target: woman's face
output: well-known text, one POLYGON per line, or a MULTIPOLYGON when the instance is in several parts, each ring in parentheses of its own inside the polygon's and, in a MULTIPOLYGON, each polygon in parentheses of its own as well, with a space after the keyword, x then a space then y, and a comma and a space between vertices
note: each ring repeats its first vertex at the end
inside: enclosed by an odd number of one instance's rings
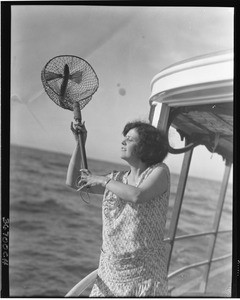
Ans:
POLYGON ((139 141, 139 137, 138 133, 136 129, 130 129, 124 138, 122 142, 121 153, 121 158, 127 161, 129 161, 129 159, 136 159, 135 150, 137 146, 139 141))

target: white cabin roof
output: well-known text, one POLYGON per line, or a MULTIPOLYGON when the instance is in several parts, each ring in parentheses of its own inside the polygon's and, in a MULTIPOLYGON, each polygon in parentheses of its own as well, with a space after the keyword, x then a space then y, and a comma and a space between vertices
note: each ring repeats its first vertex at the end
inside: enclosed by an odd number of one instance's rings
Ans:
POLYGON ((201 144, 203 144, 212 152, 216 152, 220 154, 225 158, 231 161, 233 152, 233 68, 233 51, 224 51, 189 59, 173 65, 161 71, 152 79, 150 101, 151 108, 150 113, 150 121, 157 126, 161 127, 167 117, 161 113, 163 105, 169 109, 169 115, 175 115, 171 122, 171 126, 175 127, 182 135, 190 140, 197 136, 201 144), (161 116, 165 120, 160 120, 161 116))
POLYGON ((233 101, 233 95, 232 91, 233 81, 233 53, 230 49, 229 51, 220 52, 197 57, 187 60, 181 62, 164 69, 153 78, 151 82, 151 89, 150 102, 154 101, 163 102, 167 101, 170 106, 177 106, 202 104, 204 101, 204 104, 216 103, 216 97, 218 102, 224 102, 233 101), (187 100, 183 95, 190 92, 193 91, 187 100), (220 94, 215 89, 210 91, 209 87, 220 89, 220 94), (169 93, 172 97, 167 97, 169 93))

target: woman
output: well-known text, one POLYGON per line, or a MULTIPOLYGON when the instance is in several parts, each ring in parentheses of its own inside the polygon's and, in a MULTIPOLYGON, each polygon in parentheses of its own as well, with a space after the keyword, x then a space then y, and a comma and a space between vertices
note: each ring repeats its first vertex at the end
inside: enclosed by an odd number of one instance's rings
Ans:
MULTIPOLYGON (((163 162, 168 152, 168 145, 165 135, 157 129, 149 124, 141 122, 127 123, 123 131, 124 138, 122 142, 121 153, 121 158, 129 164, 130 170, 123 172, 113 172, 106 176, 93 175, 89 170, 83 170, 81 177, 82 190, 92 193, 104 194, 102 208, 103 224, 102 247, 97 278, 89 297, 130 297, 167 296, 167 250, 163 240, 170 189, 170 176, 169 169, 163 162)), ((66 184, 77 189, 76 181, 80 173, 78 167, 81 160, 79 145, 77 144, 69 165, 66 184)), ((84 126, 74 128, 72 123, 71 128, 77 141, 77 130, 84 130, 84 126)))

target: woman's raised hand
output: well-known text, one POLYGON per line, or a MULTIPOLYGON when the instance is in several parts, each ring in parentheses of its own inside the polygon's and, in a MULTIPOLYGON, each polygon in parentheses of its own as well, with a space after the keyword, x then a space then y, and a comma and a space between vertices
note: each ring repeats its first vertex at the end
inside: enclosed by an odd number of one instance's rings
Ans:
POLYGON ((78 138, 79 134, 82 134, 84 145, 85 145, 87 137, 87 131, 85 126, 85 122, 83 122, 82 124, 76 123, 77 124, 73 124, 73 122, 71 122, 71 130, 73 133, 75 139, 78 143, 78 138))

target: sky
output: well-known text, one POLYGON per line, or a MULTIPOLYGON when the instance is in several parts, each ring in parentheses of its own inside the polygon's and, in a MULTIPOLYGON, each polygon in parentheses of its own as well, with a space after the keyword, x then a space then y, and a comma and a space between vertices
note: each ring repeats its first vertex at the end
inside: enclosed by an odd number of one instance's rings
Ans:
MULTIPOLYGON (((70 123, 74 120, 72 111, 66 110, 56 105, 45 92, 41 80, 41 71, 48 61, 57 55, 72 55, 79 56, 91 64, 99 79, 99 87, 92 99, 82 111, 82 117, 85 122, 88 132, 86 148, 87 157, 97 159, 121 163, 120 154, 123 127, 128 121, 139 120, 147 121, 149 113, 149 99, 151 92, 150 85, 152 78, 163 69, 177 62, 197 56, 223 50, 228 50, 234 47, 233 31, 234 9, 230 7, 150 7, 111 6, 61 5, 41 5, 12 5, 11 36, 11 143, 36 148, 65 153, 70 155, 75 147, 75 142, 70 129, 70 123)), ((192 176, 221 180, 223 175, 224 163, 219 155, 208 152, 204 146, 195 148, 190 172, 192 176)), ((180 172, 183 155, 168 155, 166 162, 174 174, 180 172)))

